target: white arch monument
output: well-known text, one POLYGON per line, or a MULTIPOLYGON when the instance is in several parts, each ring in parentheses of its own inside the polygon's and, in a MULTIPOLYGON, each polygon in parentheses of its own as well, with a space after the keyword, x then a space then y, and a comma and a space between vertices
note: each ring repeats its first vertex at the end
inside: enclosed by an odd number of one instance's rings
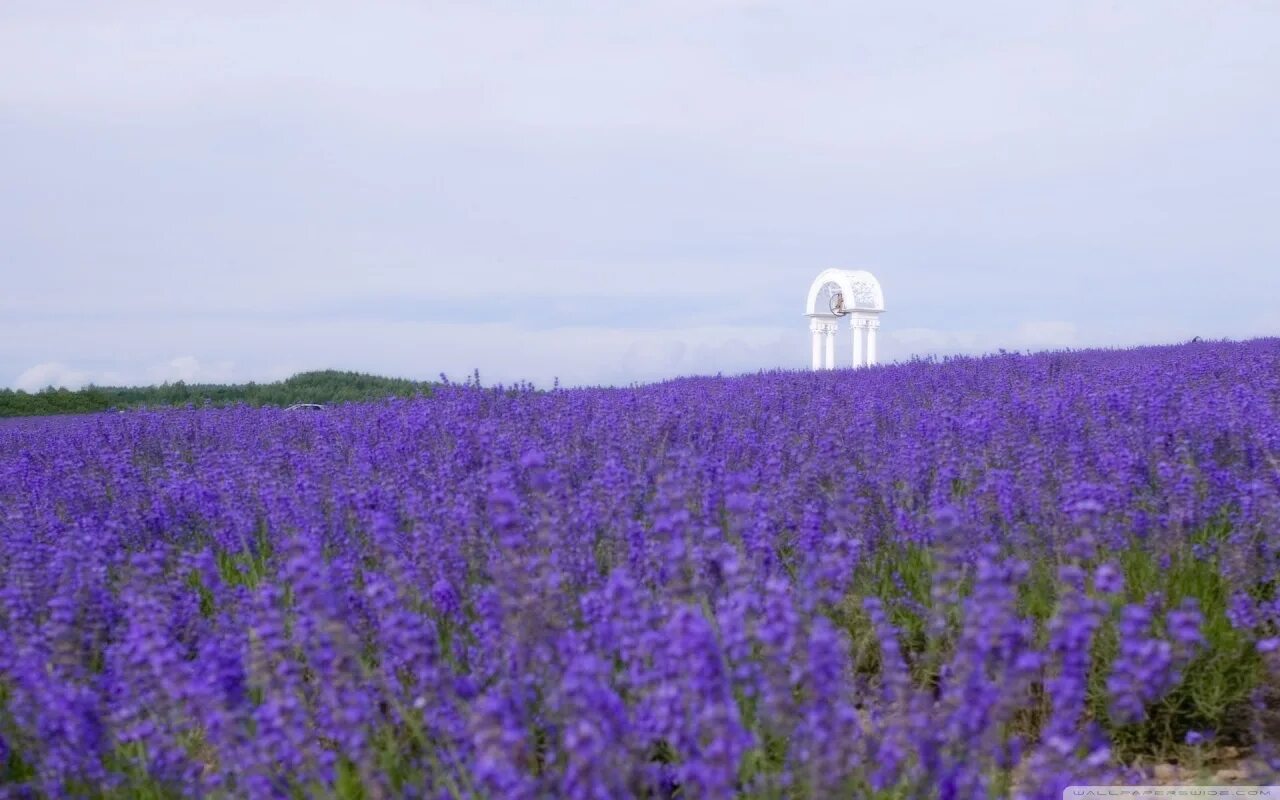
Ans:
POLYGON ((877 279, 869 272, 858 270, 827 269, 820 273, 811 285, 808 294, 805 314, 809 318, 812 343, 812 369, 835 369, 835 341, 839 318, 848 316, 853 334, 852 367, 871 366, 877 363, 877 332, 880 324, 879 316, 884 310, 883 292, 877 279))

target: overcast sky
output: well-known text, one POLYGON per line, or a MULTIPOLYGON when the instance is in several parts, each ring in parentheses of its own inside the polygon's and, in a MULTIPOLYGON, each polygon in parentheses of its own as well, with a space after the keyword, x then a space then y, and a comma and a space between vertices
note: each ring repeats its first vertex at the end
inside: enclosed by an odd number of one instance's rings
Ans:
POLYGON ((810 351, 802 304, 810 280, 825 267, 873 270, 884 286, 883 357, 1280 335, 1280 3, 1259 0, 1060 2, 582 2, 76 2, 3 0, 0 12, 0 386, 271 378, 326 366, 420 378, 481 372, 482 380, 617 384, 687 374, 807 366, 810 351))

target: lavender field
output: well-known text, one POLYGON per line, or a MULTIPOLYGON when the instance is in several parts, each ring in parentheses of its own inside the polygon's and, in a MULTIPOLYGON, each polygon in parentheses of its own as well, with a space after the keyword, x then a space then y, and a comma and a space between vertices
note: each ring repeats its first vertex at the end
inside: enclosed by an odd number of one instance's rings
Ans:
POLYGON ((548 391, 445 385, 429 397, 294 413, 271 409, 174 409, 0 425, 0 796, 455 798, 1058 798, 1068 783, 1140 782, 1156 763, 1206 764, 1230 751, 1265 784, 1280 740, 1280 339, 1111 351, 1010 355, 831 372, 684 379, 640 388, 548 391))

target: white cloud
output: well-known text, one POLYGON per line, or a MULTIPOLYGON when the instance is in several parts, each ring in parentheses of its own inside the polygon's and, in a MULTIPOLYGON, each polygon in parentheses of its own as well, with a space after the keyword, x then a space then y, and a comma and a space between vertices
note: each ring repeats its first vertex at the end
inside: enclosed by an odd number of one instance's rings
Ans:
POLYGON ((618 366, 634 376, 662 376, 678 374, 688 349, 684 341, 678 338, 662 339, 649 338, 634 340, 618 357, 618 366))
POLYGON ((898 329, 886 328, 884 333, 886 358, 907 358, 914 355, 945 354, 977 354, 994 352, 1001 349, 1014 351, 1029 350, 1061 349, 1082 346, 1095 346, 1111 343, 1119 344, 1138 343, 1124 340, 1124 334, 1118 333, 1089 340, 1082 339, 1078 325, 1068 321, 1045 320, 1023 322, 1011 328, 957 329, 943 329, 919 327, 898 329))
POLYGON ((894 329, 886 325, 881 329, 886 355, 895 352, 904 357, 912 355, 965 353, 978 351, 981 346, 981 338, 976 332, 921 327, 894 329))
POLYGON ((874 269, 892 303, 882 329, 881 357, 1140 342, 1267 333, 1280 325, 1261 316, 1280 291, 1280 228, 1271 225, 1280 123, 1271 77, 1280 69, 1280 6, 1087 0, 1070 8, 1000 1, 960 5, 661 0, 645 4, 252 2, 165 6, 130 1, 81 7, 33 0, 0 2, 0 147, 9 157, 0 187, 0 252, 4 252, 0 373, 29 383, 267 380, 297 369, 331 366, 427 378, 479 368, 486 379, 623 383, 689 373, 805 366, 809 344, 797 308, 810 278, 825 265, 874 269), (574 309, 585 295, 618 308, 613 316, 574 309))
POLYGON ((1078 328, 1074 323, 1062 321, 1028 321, 1020 324, 1015 330, 1012 338, 1017 349, 1059 349, 1075 346, 1078 342, 1078 328))
POLYGON ((226 383, 234 380, 235 372, 234 363, 227 361, 204 365, 195 356, 185 355, 171 359, 165 364, 152 366, 147 372, 148 383, 157 383, 182 381, 188 383, 226 383))
POLYGON ((90 382, 89 373, 73 369, 64 364, 55 362, 47 362, 30 367, 19 374, 14 383, 15 388, 30 392, 38 391, 48 387, 76 389, 83 387, 90 382))
MULTIPOLYGON (((48 387, 78 389, 90 384, 101 386, 150 385, 182 380, 187 383, 229 383, 237 379, 233 362, 203 363, 193 356, 183 355, 153 364, 141 370, 99 369, 73 367, 61 362, 48 362, 35 365, 21 372, 13 383, 14 388, 34 392, 48 387)), ((85 347, 84 352, 87 357, 95 360, 102 356, 91 348, 85 347)), ((283 377, 278 368, 263 371, 273 378, 283 377)))

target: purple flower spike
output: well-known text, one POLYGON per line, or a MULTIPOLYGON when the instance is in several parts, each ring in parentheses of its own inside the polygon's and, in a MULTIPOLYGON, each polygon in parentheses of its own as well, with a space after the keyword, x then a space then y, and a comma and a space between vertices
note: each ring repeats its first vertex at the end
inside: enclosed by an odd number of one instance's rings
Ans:
POLYGON ((1094 586, 1097 591, 1103 594, 1114 595, 1121 593, 1124 589, 1124 578, 1119 569, 1112 562, 1106 562, 1097 568, 1094 575, 1094 586))

